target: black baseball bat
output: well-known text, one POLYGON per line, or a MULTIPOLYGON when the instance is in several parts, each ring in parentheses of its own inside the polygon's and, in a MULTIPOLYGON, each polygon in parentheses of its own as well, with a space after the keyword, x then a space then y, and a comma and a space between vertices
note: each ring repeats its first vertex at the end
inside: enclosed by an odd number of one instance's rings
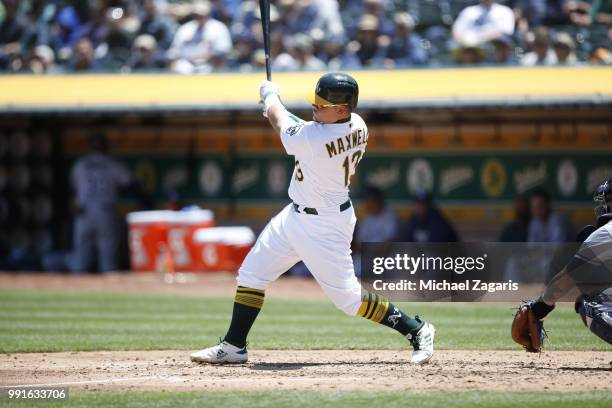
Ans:
POLYGON ((261 18, 263 34, 264 48, 265 54, 266 76, 268 81, 271 81, 270 51, 270 7, 269 0, 260 0, 259 2, 261 18))

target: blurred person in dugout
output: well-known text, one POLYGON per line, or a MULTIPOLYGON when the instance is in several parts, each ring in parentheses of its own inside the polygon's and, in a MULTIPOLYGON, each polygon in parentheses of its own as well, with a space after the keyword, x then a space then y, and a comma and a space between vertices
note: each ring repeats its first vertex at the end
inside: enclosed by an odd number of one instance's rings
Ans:
POLYGON ((384 193, 379 188, 372 186, 367 186, 364 191, 363 198, 363 206, 366 214, 360 220, 356 226, 352 243, 353 256, 355 268, 355 272, 359 274, 361 270, 361 261, 362 243, 369 242, 391 242, 399 238, 399 231, 400 221, 395 211, 385 204, 384 193))
POLYGON ((524 195, 516 195, 513 200, 513 205, 514 217, 512 221, 504 226, 500 235, 499 240, 501 242, 527 242, 528 228, 530 222, 531 216, 529 199, 524 195))
POLYGON ((553 209, 550 196, 548 192, 544 190, 538 190, 531 194, 530 201, 531 219, 528 226, 528 231, 527 238, 528 242, 572 242, 574 237, 573 228, 568 218, 563 214, 553 209))
POLYGON ((434 204, 430 193, 425 191, 417 191, 414 197, 414 205, 412 214, 408 222, 406 231, 403 235, 403 241, 410 242, 419 242, 423 243, 430 242, 458 242, 459 238, 452 225, 434 204))
POLYGON ((68 263, 69 270, 73 273, 78 273, 91 271, 97 257, 97 269, 101 274, 118 269, 118 249, 121 238, 118 218, 116 212, 116 204, 120 190, 137 186, 134 179, 126 167, 114 159, 109 154, 109 143, 105 135, 101 133, 93 133, 89 138, 90 153, 77 160, 71 171, 71 184, 75 194, 75 216, 73 236, 73 254, 68 263))

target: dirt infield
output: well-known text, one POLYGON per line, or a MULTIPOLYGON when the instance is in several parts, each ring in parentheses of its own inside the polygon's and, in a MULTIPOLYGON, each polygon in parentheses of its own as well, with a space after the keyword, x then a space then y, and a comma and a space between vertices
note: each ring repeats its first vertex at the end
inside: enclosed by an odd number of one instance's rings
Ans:
MULTIPOLYGON (((0 273, 0 288, 33 289, 50 290, 100 292, 144 294, 164 294, 200 296, 222 296, 233 297, 235 293, 236 283, 235 275, 230 273, 174 274, 172 283, 166 283, 157 273, 114 273, 103 275, 78 275, 74 276, 59 274, 0 273)), ((273 282, 266 291, 266 295, 278 298, 295 299, 324 299, 325 295, 313 279, 294 277, 286 277, 273 282)))
POLYGON ((541 355, 529 355, 523 352, 497 351, 438 351, 431 362, 423 366, 413 366, 408 363, 409 352, 383 350, 262 351, 250 351, 250 363, 228 366, 199 365, 188 361, 188 351, 147 351, 0 354, 0 382, 1 386, 41 384, 91 390, 180 391, 237 389, 242 390, 282 389, 317 390, 396 390, 401 389, 450 391, 467 390, 522 391, 571 391, 612 390, 612 352, 546 352, 541 355))

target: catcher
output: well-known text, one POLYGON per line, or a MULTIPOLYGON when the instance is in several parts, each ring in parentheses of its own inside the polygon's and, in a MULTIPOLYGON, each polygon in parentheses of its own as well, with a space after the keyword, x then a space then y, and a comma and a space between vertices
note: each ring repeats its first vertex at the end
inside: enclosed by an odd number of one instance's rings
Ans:
POLYGON ((553 310, 557 301, 573 287, 577 287, 581 293, 575 303, 575 310, 580 315, 583 322, 593 333, 611 345, 612 342, 612 179, 606 179, 598 186, 593 196, 596 206, 597 226, 587 226, 578 234, 578 241, 584 241, 572 259, 550 282, 539 299, 530 301, 522 305, 515 315, 512 325, 512 336, 515 342, 522 345, 529 352, 540 352, 541 350, 545 333, 542 320, 553 310))

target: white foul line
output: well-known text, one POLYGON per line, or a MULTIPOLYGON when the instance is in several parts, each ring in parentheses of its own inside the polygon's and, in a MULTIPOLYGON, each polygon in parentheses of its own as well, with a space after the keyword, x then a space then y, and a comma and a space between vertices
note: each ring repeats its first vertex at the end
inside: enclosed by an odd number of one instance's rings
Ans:
POLYGON ((156 379, 161 378, 158 376, 143 376, 139 377, 131 377, 110 379, 94 380, 89 380, 69 382, 48 383, 36 384, 5 385, 0 386, 3 389, 7 388, 26 387, 45 387, 68 386, 73 385, 96 384, 101 384, 119 382, 156 379))

